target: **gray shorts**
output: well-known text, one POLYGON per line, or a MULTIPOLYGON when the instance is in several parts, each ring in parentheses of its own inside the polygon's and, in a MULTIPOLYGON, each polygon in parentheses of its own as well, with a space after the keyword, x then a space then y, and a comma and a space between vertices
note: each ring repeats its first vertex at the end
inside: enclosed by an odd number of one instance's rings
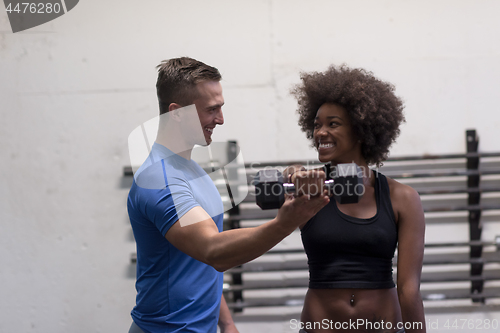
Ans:
POLYGON ((136 322, 132 322, 131 326, 128 333, 144 333, 144 331, 139 327, 134 323, 136 322))

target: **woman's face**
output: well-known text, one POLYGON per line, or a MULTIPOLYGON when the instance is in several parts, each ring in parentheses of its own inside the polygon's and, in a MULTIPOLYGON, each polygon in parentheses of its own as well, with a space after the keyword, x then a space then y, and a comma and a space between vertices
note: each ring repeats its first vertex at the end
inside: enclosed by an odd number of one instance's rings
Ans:
POLYGON ((330 161, 335 164, 340 163, 349 163, 354 162, 358 163, 361 156, 361 144, 354 136, 347 112, 344 108, 336 104, 325 103, 318 109, 314 123, 313 139, 318 152, 318 157, 321 162, 325 163, 330 161))

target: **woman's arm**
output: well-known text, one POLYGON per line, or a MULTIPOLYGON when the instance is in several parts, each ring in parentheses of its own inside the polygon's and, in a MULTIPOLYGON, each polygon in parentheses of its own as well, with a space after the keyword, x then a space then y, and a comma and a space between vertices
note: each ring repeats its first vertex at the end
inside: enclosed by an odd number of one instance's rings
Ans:
POLYGON ((426 332, 423 304, 420 293, 420 283, 424 248, 425 226, 425 222, 423 210, 419 195, 412 187, 395 182, 397 181, 391 180, 391 200, 395 211, 398 224, 398 251, 397 274, 397 288, 403 321, 407 326, 411 325, 411 328, 406 329, 406 333, 419 332, 426 332))

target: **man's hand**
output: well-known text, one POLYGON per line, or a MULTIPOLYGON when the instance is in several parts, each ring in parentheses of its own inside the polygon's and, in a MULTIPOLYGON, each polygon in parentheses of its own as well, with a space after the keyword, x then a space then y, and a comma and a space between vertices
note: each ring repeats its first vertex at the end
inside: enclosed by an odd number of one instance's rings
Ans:
POLYGON ((325 175, 323 171, 298 171, 292 175, 292 181, 294 181, 299 194, 291 195, 286 195, 285 202, 278 212, 276 219, 284 225, 295 228, 303 225, 320 211, 325 206, 329 203, 328 191, 324 187, 325 175))

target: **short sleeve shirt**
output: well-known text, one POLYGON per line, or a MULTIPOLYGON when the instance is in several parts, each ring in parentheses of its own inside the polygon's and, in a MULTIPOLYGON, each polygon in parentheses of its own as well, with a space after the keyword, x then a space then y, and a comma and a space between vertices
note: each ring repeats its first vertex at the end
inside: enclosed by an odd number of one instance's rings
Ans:
POLYGON ((147 160, 135 174, 127 203, 129 216, 137 246, 137 277, 136 286, 137 292, 136 305, 132 311, 132 316, 137 325, 146 332, 216 332, 222 291, 222 274, 211 267, 187 255, 176 248, 166 239, 165 235, 172 225, 191 209, 200 205, 212 218, 221 233, 223 218, 223 208, 221 198, 213 182, 203 169, 194 160, 187 160, 173 153, 165 147, 155 143, 147 160))

